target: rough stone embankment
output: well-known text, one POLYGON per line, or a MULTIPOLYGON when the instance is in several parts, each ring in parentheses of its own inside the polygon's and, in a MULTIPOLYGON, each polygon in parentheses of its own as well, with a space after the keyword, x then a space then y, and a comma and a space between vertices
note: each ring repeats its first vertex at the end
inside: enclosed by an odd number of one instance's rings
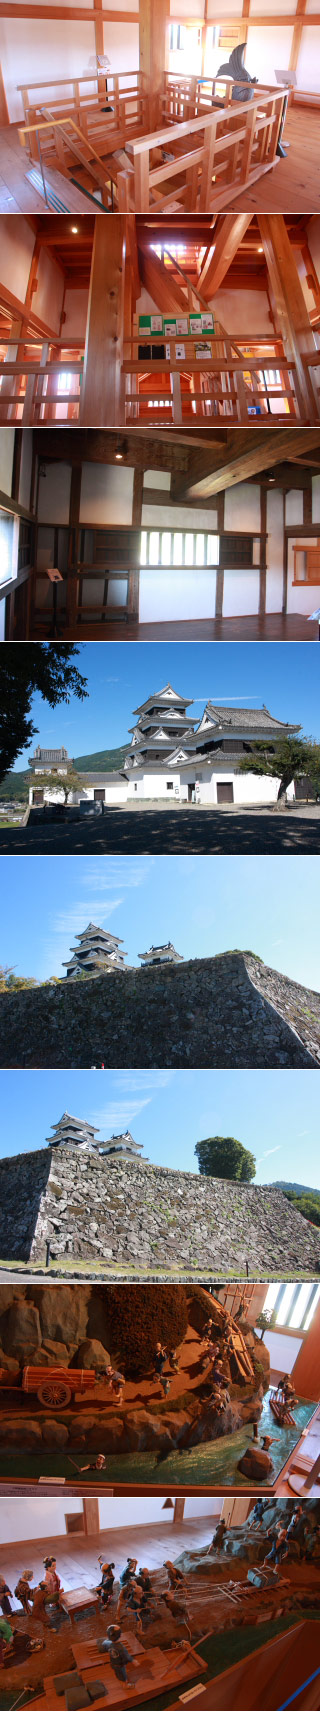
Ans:
POLYGON ((50 1241, 52 1257, 81 1257, 102 1265, 108 1278, 117 1277, 122 1267, 125 1275, 153 1275, 158 1269, 168 1277, 186 1276, 245 1276, 247 1261, 250 1273, 271 1276, 285 1265, 285 1272, 311 1274, 320 1269, 320 1230, 312 1229, 277 1188, 233 1183, 138 1162, 113 1162, 66 1147, 21 1155, 0 1163, 0 1253, 3 1260, 17 1259, 45 1264, 46 1242, 50 1241))
POLYGON ((198 959, 166 968, 141 969, 52 986, 1 994, 1 1065, 5 1067, 89 1067, 102 1065, 117 1067, 281 1067, 314 1068, 320 1065, 320 997, 261 964, 252 953, 231 952, 212 958, 198 959))

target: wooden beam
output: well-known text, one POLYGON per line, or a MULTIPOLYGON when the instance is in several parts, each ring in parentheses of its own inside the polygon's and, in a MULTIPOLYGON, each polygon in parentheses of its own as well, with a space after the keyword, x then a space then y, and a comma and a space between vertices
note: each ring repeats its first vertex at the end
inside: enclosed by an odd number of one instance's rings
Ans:
POLYGON ((289 62, 289 70, 295 72, 297 67, 301 43, 307 5, 307 0, 298 0, 296 12, 296 21, 294 25, 289 62))
POLYGON ((0 64, 0 127, 2 128, 9 125, 10 122, 7 104, 5 88, 2 70, 2 66, 0 64))
POLYGON ((85 1532, 86 1535, 99 1535, 100 1531, 99 1499, 94 1497, 84 1498, 83 1499, 83 1508, 85 1532))
MULTIPOLYGON (((111 11, 101 10, 95 6, 90 8, 80 9, 77 5, 73 6, 31 3, 31 0, 18 0, 16 5, 13 0, 1 0, 0 7, 0 17, 33 19, 46 18, 67 21, 77 21, 81 20, 93 22, 96 17, 102 17, 103 22, 139 23, 139 13, 124 11, 111 11)), ((70 82, 74 81, 70 76, 70 82)))
POLYGON ((143 470, 135 468, 134 473, 132 512, 132 527, 141 529, 143 496, 143 470))
POLYGON ((171 277, 170 270, 166 269, 163 264, 155 254, 138 246, 139 268, 141 281, 152 298, 159 311, 166 315, 187 313, 187 297, 183 293, 177 282, 171 277))
POLYGON ((169 5, 167 0, 146 0, 140 0, 139 11, 139 65, 150 93, 150 128, 151 132, 160 122, 163 86, 163 77, 167 61, 167 37, 169 5))
POLYGON ((81 392, 81 425, 92 426, 119 423, 119 412, 121 352, 122 304, 124 279, 125 245, 122 216, 114 214, 110 220, 96 218, 88 309, 83 381, 81 392))
POLYGON ((301 419, 307 421, 314 420, 316 413, 316 402, 310 377, 303 363, 303 356, 308 350, 312 353, 316 350, 315 338, 309 322, 308 314, 294 253, 283 215, 259 215, 258 222, 274 299, 278 329, 282 336, 286 358, 293 355, 296 371, 295 382, 300 408, 301 419))
POLYGON ((202 496, 203 500, 212 495, 246 480, 259 471, 276 465, 278 457, 282 459, 290 456, 290 444, 291 434, 295 436, 295 450, 302 450, 307 440, 309 449, 320 445, 320 429, 294 429, 267 430, 268 438, 264 439, 264 431, 259 429, 256 442, 252 428, 244 430, 247 440, 247 445, 240 430, 235 431, 237 440, 243 443, 237 452, 237 444, 233 445, 228 458, 219 468, 192 483, 187 481, 186 485, 189 497, 202 496))
POLYGON ((207 301, 212 298, 221 285, 230 266, 233 261, 240 244, 253 218, 252 214, 240 213, 225 216, 218 222, 217 235, 214 235, 214 244, 203 266, 198 282, 199 286, 204 293, 207 301))

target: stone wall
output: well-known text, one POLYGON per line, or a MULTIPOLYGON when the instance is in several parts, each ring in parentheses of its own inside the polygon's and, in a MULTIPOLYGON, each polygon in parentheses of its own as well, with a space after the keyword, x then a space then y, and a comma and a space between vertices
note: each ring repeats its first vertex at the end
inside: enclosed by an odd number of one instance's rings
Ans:
POLYGON ((19 1259, 45 1265, 46 1243, 49 1239, 53 1258, 70 1256, 86 1258, 89 1266, 104 1266, 107 1277, 135 1276, 141 1269, 146 1277, 158 1271, 167 1276, 244 1276, 246 1259, 251 1272, 268 1277, 284 1269, 293 1276, 296 1270, 312 1276, 320 1266, 320 1230, 312 1229, 278 1189, 229 1182, 141 1163, 112 1161, 68 1147, 41 1150, 0 1162, 0 1259, 19 1259))
POLYGON ((320 1065, 320 997, 265 966, 251 953, 234 952, 159 969, 133 969, 85 980, 1 994, 1 1065, 5 1067, 99 1067, 101 1063, 115 1067, 282 1067, 314 1068, 320 1065))

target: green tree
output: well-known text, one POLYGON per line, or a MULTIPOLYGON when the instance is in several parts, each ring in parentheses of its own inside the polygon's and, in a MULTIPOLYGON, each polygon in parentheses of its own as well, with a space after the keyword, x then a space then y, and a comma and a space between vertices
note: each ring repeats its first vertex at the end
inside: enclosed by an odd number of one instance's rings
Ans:
POLYGON ((83 790, 83 781, 75 768, 71 765, 63 774, 57 771, 32 774, 32 783, 35 790, 38 788, 42 790, 50 788, 53 790, 57 789, 63 793, 64 802, 66 802, 69 793, 78 790, 83 790))
POLYGON ((52 708, 63 702, 68 703, 72 694, 82 701, 87 695, 87 679, 81 675, 73 661, 80 651, 74 644, 37 642, 36 644, 26 643, 9 643, 1 650, 0 673, 0 710, 1 722, 0 781, 5 776, 26 744, 30 743, 38 730, 30 716, 33 696, 37 691, 52 708))
POLYGON ((309 1222, 320 1227, 320 1195, 312 1192, 299 1195, 293 1192, 284 1192, 285 1196, 293 1205, 296 1210, 309 1222))
POLYGON ((276 745, 270 743, 269 739, 252 744, 251 752, 240 758, 239 772, 264 775, 279 779, 279 785, 277 802, 281 804, 292 781, 307 776, 312 786, 317 789, 320 775, 320 745, 313 739, 283 737, 276 745))
POLYGON ((195 1154, 197 1155, 200 1174, 219 1178, 245 1182, 250 1182, 255 1175, 256 1166, 254 1157, 251 1151, 247 1149, 234 1137, 213 1136, 198 1142, 195 1148, 195 1154))
POLYGON ((264 1332, 275 1324, 275 1315, 273 1310, 262 1310, 256 1320, 256 1326, 261 1332, 261 1336, 260 1341, 263 1342, 264 1332))

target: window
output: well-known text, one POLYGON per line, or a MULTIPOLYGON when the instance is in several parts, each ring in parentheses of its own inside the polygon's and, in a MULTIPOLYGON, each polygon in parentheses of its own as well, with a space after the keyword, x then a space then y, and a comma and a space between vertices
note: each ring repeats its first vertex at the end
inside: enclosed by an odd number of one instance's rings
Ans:
POLYGON ((166 787, 167 791, 172 791, 174 787, 173 786, 173 781, 169 781, 171 782, 167 782, 166 787))
POLYGON ((299 1284, 295 1283, 286 1284, 280 1283, 274 1283, 269 1286, 264 1303, 264 1310, 273 1314, 275 1326, 303 1332, 309 1329, 315 1310, 320 1298, 320 1284, 312 1283, 299 1284))
POLYGON ((0 514, 0 584, 6 583, 14 575, 16 570, 14 545, 15 537, 15 521, 13 515, 1 509, 0 514))
POLYGON ((172 565, 178 568, 188 567, 203 568, 219 565, 219 536, 215 533, 210 533, 185 531, 153 530, 142 530, 141 539, 140 566, 159 566, 168 567, 172 565))
POLYGON ((70 393, 72 380, 72 374, 64 371, 60 371, 58 375, 58 381, 57 390, 59 394, 63 394, 70 393))
POLYGON ((154 409, 163 408, 167 409, 172 410, 172 400, 169 398, 165 398, 159 395, 158 398, 148 399, 148 409, 154 409))
POLYGON ((185 38, 186 32, 184 26, 173 22, 170 27, 169 46, 170 51, 184 51, 185 45, 185 38))

